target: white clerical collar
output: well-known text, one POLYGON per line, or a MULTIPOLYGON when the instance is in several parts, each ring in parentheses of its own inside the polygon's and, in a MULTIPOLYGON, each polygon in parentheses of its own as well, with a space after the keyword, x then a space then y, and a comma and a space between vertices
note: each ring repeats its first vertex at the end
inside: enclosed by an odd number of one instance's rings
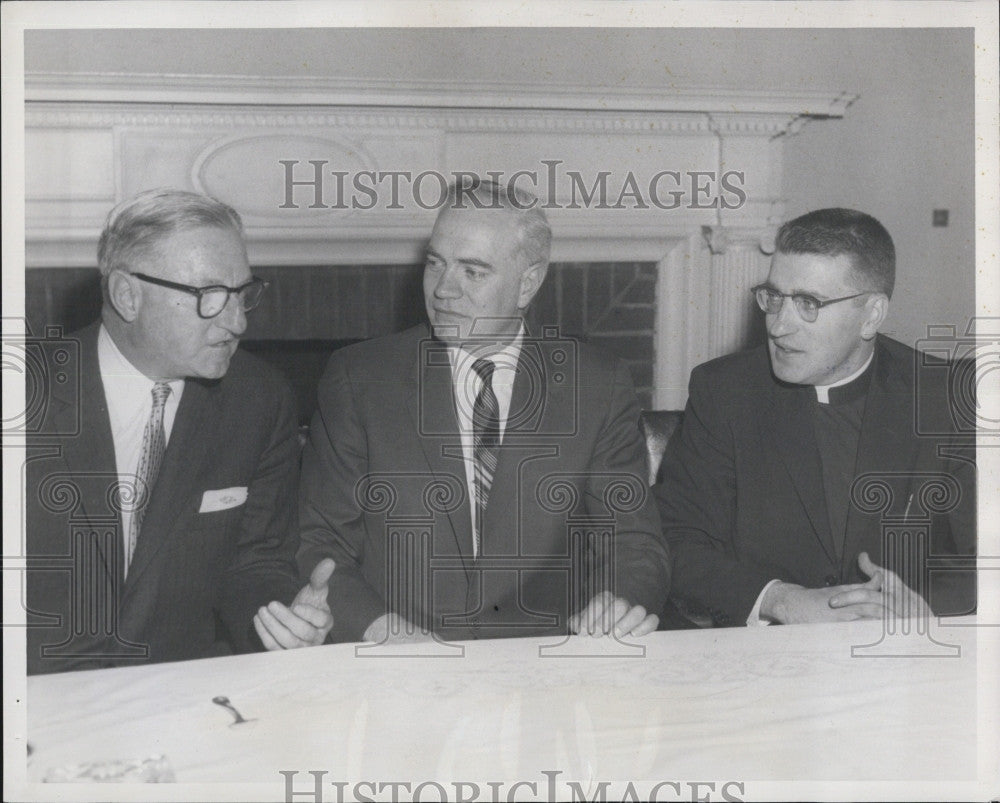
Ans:
POLYGON ((814 386, 816 391, 818 402, 822 404, 830 404, 829 393, 830 389, 846 385, 860 377, 868 368, 874 357, 874 349, 863 365, 856 371, 847 377, 827 385, 818 385, 814 386))

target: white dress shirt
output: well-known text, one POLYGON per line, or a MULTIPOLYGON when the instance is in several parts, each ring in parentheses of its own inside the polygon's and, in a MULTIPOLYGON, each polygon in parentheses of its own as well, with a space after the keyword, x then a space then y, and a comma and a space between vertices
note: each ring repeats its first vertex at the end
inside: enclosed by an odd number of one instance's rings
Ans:
MULTIPOLYGON (((860 368, 849 376, 828 385, 814 385, 818 402, 822 404, 829 404, 829 389, 847 384, 858 378, 867 370, 873 359, 874 351, 860 368)), ((767 584, 760 593, 747 619, 747 626, 759 626, 771 624, 770 620, 761 617, 760 612, 763 599, 767 592, 779 579, 774 579, 767 584)))
MULTIPOLYGON (((144 432, 152 410, 152 389, 156 383, 138 371, 123 355, 103 325, 99 329, 97 348, 100 373, 106 399, 116 459, 116 471, 120 483, 126 486, 134 486, 142 449, 144 432)), ((178 407, 184 388, 184 379, 169 382, 171 392, 165 402, 163 424, 166 444, 169 440, 178 407)), ((127 551, 127 542, 132 516, 132 506, 122 505, 122 537, 127 551)))
MULTIPOLYGON (((491 384, 498 403, 499 421, 499 438, 502 443, 510 408, 514 382, 524 334, 523 325, 514 340, 498 351, 481 348, 473 352, 459 347, 450 347, 448 351, 451 364, 453 389, 464 463, 473 533, 476 529, 474 441, 473 411, 476 398, 484 383, 472 366, 477 359, 484 358, 494 363, 494 371, 491 384)), ((477 557, 477 547, 473 536, 473 555, 477 557)))

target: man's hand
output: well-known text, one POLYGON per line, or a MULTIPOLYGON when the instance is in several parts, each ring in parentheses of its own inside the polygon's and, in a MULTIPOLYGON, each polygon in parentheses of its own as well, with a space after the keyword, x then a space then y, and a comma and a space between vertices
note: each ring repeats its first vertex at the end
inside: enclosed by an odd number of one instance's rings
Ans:
POLYGON ((569 624, 571 631, 576 634, 588 634, 594 636, 601 636, 613 633, 619 637, 626 635, 643 636, 656 630, 660 621, 656 614, 648 614, 642 605, 631 606, 625 598, 617 597, 607 590, 596 595, 582 611, 570 617, 569 624))
POLYGON ((858 559, 858 564, 862 571, 870 578, 868 582, 853 589, 839 594, 830 599, 831 607, 841 609, 859 607, 867 611, 874 611, 868 618, 880 618, 884 613, 891 617, 904 618, 930 616, 930 608, 926 601, 918 594, 912 590, 893 572, 878 566, 871 560, 866 552, 862 552, 858 559))
POLYGON ((428 631, 419 630, 407 620, 393 612, 380 616, 369 625, 362 637, 364 641, 378 644, 417 643, 431 640, 432 636, 428 631))
POLYGON ((297 594, 290 608, 277 601, 273 601, 260 609, 254 617, 254 626, 264 646, 269 650, 287 649, 321 645, 333 626, 333 619, 327 599, 329 580, 335 569, 335 562, 328 557, 318 563, 311 573, 310 580, 297 594))
POLYGON ((874 603, 870 596, 874 588, 873 581, 865 584, 854 584, 810 589, 796 584, 777 582, 770 587, 762 600, 760 612, 763 617, 782 624, 816 623, 881 617, 881 603, 874 603), (854 602, 849 601, 839 606, 833 606, 832 600, 836 598, 846 599, 848 594, 859 594, 854 602))

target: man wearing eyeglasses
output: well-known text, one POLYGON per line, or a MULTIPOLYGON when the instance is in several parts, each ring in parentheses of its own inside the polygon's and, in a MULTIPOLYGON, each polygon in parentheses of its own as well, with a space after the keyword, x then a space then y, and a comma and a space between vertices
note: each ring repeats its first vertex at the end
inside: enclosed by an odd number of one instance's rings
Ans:
POLYGON ((122 203, 111 212, 100 240, 98 257, 104 298, 101 320, 70 337, 80 343, 79 401, 71 406, 54 385, 47 418, 37 439, 43 458, 28 462, 27 490, 28 600, 27 662, 29 674, 195 658, 219 652, 287 648, 321 643, 333 625, 325 592, 333 562, 318 566, 310 584, 299 590, 294 558, 297 546, 296 499, 298 449, 293 400, 286 381, 256 359, 236 350, 250 311, 258 304, 267 283, 251 276, 238 215, 233 209, 206 196, 171 190, 153 190, 122 203))
POLYGON ((822 209, 799 217, 780 227, 769 274, 751 293, 765 315, 767 345, 706 363, 693 370, 683 428, 664 459, 664 481, 656 490, 666 535, 675 557, 673 595, 705 608, 717 625, 799 623, 926 614, 928 604, 935 614, 964 614, 975 608, 975 581, 967 557, 975 554, 975 476, 971 444, 958 442, 948 387, 949 367, 877 332, 888 312, 895 276, 895 249, 887 230, 871 216, 848 209, 822 209), (903 523, 930 516, 930 541, 924 553, 914 540, 907 561, 894 549, 882 549, 883 514, 903 523), (948 512, 930 511, 919 489, 926 478, 943 476, 949 489, 948 512), (888 511, 860 497, 865 482, 877 476, 892 500, 888 511), (919 403, 922 416, 934 421, 935 438, 919 434, 914 410, 919 403), (937 563, 929 572, 927 554, 937 563))

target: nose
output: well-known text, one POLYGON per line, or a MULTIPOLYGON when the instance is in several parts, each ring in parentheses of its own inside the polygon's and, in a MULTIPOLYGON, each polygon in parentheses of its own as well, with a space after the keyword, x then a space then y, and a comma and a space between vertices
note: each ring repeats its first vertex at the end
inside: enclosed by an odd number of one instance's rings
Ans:
POLYGON ((455 268, 449 267, 444 269, 434 286, 434 297, 441 299, 456 299, 461 297, 462 293, 455 268))
POLYGON ((779 337, 793 332, 796 328, 799 319, 792 299, 786 297, 782 299, 782 305, 776 313, 766 315, 766 326, 768 333, 772 337, 779 337))
POLYGON ((235 337, 240 337, 246 329, 247 325, 246 313, 243 308, 240 298, 235 294, 230 294, 225 306, 215 319, 217 325, 224 329, 235 337))

